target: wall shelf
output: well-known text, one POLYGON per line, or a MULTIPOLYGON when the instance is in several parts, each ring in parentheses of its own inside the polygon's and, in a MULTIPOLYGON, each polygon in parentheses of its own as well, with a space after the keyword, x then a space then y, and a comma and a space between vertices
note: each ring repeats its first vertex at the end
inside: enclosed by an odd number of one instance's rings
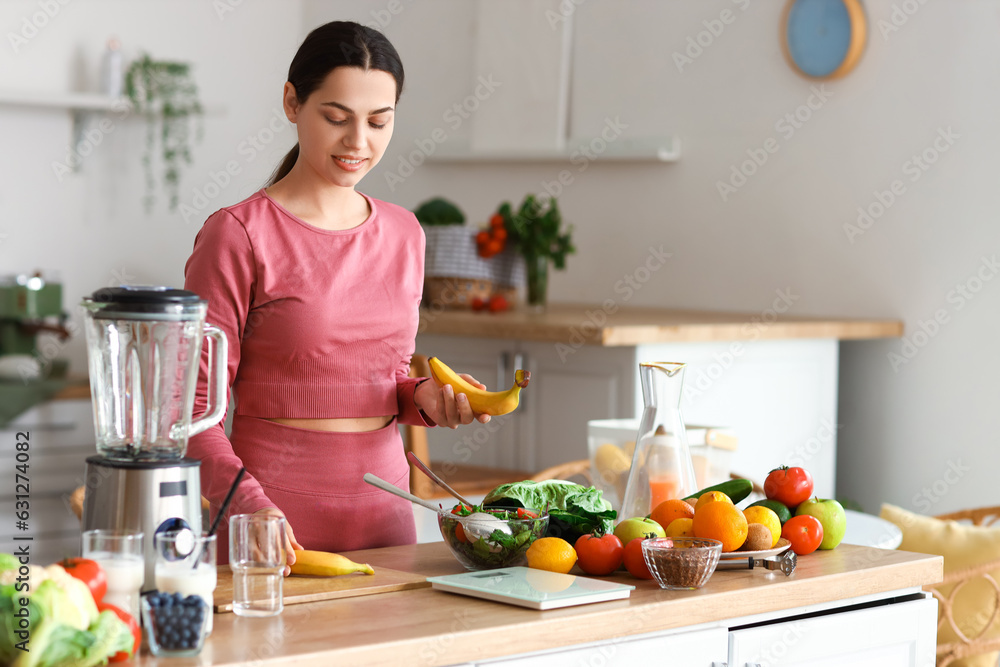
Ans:
POLYGON ((582 160, 608 162, 674 162, 680 159, 680 140, 676 137, 661 137, 649 139, 621 139, 602 143, 603 151, 588 145, 589 141, 570 141, 564 150, 550 149, 534 151, 502 151, 496 150, 485 152, 473 151, 469 144, 456 141, 439 144, 432 155, 427 156, 427 162, 445 163, 518 162, 566 162, 582 160))
POLYGON ((117 98, 95 93, 75 93, 0 91, 0 105, 61 109, 73 111, 103 111, 122 110, 130 107, 129 101, 125 98, 117 98))

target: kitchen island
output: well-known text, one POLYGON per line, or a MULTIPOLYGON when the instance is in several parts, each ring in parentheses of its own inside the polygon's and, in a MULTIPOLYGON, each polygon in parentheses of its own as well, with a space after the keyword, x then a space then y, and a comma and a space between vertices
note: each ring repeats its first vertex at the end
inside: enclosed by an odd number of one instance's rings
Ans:
MULTIPOLYGON (((937 603, 919 588, 941 580, 943 565, 941 557, 845 545, 802 557, 792 576, 760 570, 717 571, 704 588, 694 591, 667 591, 623 573, 608 579, 637 586, 629 599, 540 612, 436 591, 428 587, 335 600, 288 605, 278 618, 246 618, 217 613, 213 633, 200 656, 189 659, 155 659, 145 654, 136 661, 141 665, 286 665, 327 667, 333 665, 567 665, 618 664, 644 656, 655 664, 688 665, 740 665, 771 656, 767 664, 825 658, 838 665, 837 657, 850 655, 851 665, 933 665, 937 603)), ((347 553, 353 560, 372 563, 377 573, 380 566, 431 577, 463 571, 442 542, 347 553)))
POLYGON ((416 351, 427 356, 438 356, 455 370, 471 374, 493 390, 510 387, 515 369, 524 368, 533 374, 517 411, 490 425, 474 425, 463 430, 431 429, 428 433, 430 456, 435 462, 535 472, 588 456, 587 425, 588 420, 639 417, 643 401, 637 367, 646 360, 687 363, 681 407, 688 424, 731 428, 740 442, 732 461, 732 471, 759 481, 776 465, 805 465, 812 472, 819 497, 834 497, 836 476, 837 410, 840 341, 889 339, 903 335, 903 324, 898 321, 794 316, 798 296, 786 290, 780 291, 771 307, 753 314, 634 307, 607 301, 602 304, 551 304, 543 314, 520 309, 499 313, 422 309, 416 351))

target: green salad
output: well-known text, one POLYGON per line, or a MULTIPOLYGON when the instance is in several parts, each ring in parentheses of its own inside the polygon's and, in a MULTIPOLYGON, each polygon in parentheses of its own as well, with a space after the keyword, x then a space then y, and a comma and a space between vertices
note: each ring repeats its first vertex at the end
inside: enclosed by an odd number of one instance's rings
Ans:
POLYGON ((527 549, 534 540, 544 535, 548 524, 548 516, 523 509, 492 509, 461 504, 455 507, 450 514, 439 514, 439 523, 444 539, 458 559, 467 569, 476 570, 491 569, 519 565, 525 562, 527 549))

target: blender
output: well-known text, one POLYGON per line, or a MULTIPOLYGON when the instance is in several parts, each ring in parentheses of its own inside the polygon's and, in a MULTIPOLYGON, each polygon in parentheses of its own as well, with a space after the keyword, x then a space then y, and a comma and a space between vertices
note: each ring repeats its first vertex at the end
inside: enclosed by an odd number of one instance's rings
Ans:
POLYGON ((161 532, 187 533, 189 540, 202 532, 200 461, 184 457, 189 438, 222 421, 227 405, 227 341, 221 329, 205 323, 208 302, 192 292, 165 287, 126 286, 100 289, 83 300, 97 451, 98 455, 87 458, 82 530, 101 529, 143 531, 146 590, 154 588, 154 535, 161 532), (209 340, 209 404, 202 418, 191 420, 204 338, 209 340))

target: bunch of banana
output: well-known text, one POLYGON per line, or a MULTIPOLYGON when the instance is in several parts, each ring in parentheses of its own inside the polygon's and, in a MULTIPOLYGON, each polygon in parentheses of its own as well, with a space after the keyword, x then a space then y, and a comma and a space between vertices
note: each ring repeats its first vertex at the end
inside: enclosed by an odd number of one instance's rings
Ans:
POLYGON ((519 403, 519 394, 522 388, 527 387, 530 377, 530 372, 518 369, 515 373, 515 383, 509 390, 493 392, 478 388, 461 377, 452 369, 436 357, 429 357, 428 362, 433 377, 440 385, 450 385, 456 394, 463 393, 467 396, 471 408, 476 412, 496 416, 507 414, 515 410, 519 403))
POLYGON ((291 574, 322 576, 338 576, 357 572, 361 572, 368 575, 373 575, 374 571, 369 564, 358 564, 339 554, 307 550, 295 550, 296 561, 291 567, 291 574))

